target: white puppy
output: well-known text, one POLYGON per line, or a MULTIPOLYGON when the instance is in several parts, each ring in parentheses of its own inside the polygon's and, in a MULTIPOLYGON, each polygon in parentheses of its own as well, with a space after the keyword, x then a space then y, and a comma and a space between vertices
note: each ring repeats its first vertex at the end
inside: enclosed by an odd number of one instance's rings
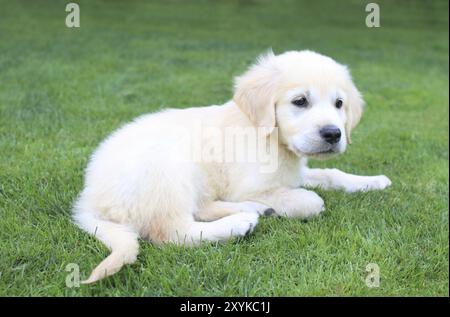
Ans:
POLYGON ((94 153, 87 168, 84 188, 74 208, 74 219, 81 228, 94 235, 111 250, 111 254, 95 268, 86 283, 90 283, 117 272, 124 264, 134 262, 138 253, 138 236, 156 243, 196 244, 202 241, 222 241, 235 236, 244 236, 253 230, 257 223, 259 215, 273 212, 282 216, 304 218, 316 215, 324 210, 324 202, 316 193, 299 187, 306 186, 345 190, 349 192, 382 189, 390 185, 390 180, 384 176, 356 176, 333 169, 309 169, 306 165, 307 158, 324 158, 344 152, 350 140, 350 133, 359 121, 362 111, 363 101, 346 67, 325 56, 309 51, 292 51, 276 56, 272 53, 263 56, 245 73, 236 79, 234 99, 220 106, 201 107, 178 110, 168 110, 143 116, 118 130, 106 139, 94 153), (232 127, 255 132, 246 142, 249 152, 257 160, 208 160, 204 154, 214 152, 217 158, 227 151, 222 142, 232 127), (277 163, 269 169, 256 148, 249 144, 264 144, 265 149, 276 147, 268 156, 277 163), (216 129, 205 133, 207 127, 216 129), (200 151, 202 155, 193 158, 200 151))

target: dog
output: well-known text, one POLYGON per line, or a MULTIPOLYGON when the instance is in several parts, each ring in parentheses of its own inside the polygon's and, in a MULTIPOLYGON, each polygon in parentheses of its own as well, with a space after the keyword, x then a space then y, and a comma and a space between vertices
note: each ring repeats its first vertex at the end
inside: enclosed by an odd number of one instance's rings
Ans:
MULTIPOLYGON (((307 167, 307 159, 324 159, 343 153, 351 142, 351 132, 360 120, 364 105, 362 96, 354 84, 348 68, 328 57, 312 51, 290 51, 277 55, 270 52, 261 56, 244 74, 236 78, 233 98, 225 104, 184 109, 170 109, 142 116, 119 129, 103 141, 91 157, 85 175, 85 185, 74 206, 73 219, 78 226, 97 238, 111 250, 110 255, 97 266, 83 283, 91 283, 118 272, 123 265, 135 262, 139 250, 138 237, 157 244, 172 243, 183 245, 196 245, 203 241, 221 241, 250 234, 257 224, 260 215, 275 215, 302 219, 315 216, 324 211, 324 201, 315 192, 304 188, 340 189, 349 192, 386 189, 392 182, 385 176, 360 176, 348 174, 336 169, 317 169, 307 167), (276 145, 270 156, 276 160, 275 168, 264 171, 261 160, 233 161, 194 159, 185 150, 191 146, 186 136, 208 150, 223 152, 223 146, 219 142, 229 127, 253 131, 252 137, 267 148, 276 145), (212 137, 213 133, 190 133, 198 128, 210 127, 224 134, 220 137, 212 137)), ((250 154, 256 154, 256 148, 251 149, 247 142, 250 154)))

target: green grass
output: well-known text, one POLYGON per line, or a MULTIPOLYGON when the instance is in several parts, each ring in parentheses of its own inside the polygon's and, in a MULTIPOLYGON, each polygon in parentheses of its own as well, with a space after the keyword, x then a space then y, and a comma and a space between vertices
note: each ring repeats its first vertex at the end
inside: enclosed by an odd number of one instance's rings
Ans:
POLYGON ((381 8, 381 28, 370 29, 365 26, 365 4, 372 1, 280 1, 126 1, 79 1, 81 10, 81 29, 65 28, 65 1, 0 1, 0 207, 0 295, 20 296, 85 295, 129 296, 192 295, 255 296, 357 295, 364 296, 449 295, 448 110, 448 1, 377 1, 381 8), (321 216, 307 222, 285 219, 263 218, 251 237, 221 245, 205 244, 198 248, 158 247, 142 242, 138 261, 114 276, 94 285, 68 289, 65 285, 67 263, 79 263, 82 279, 108 254, 106 248, 73 225, 70 220, 71 206, 82 186, 82 175, 89 156, 101 140, 113 130, 138 115, 164 107, 183 107, 223 103, 231 97, 232 78, 242 72, 257 55, 271 47, 277 54, 287 50, 314 49, 349 65, 358 86, 365 96, 367 107, 360 125, 353 133, 353 142, 345 156, 313 166, 332 166, 357 174, 387 174, 394 183, 387 191, 354 194, 332 191, 320 191, 328 210, 321 216), (369 288, 364 284, 366 264, 374 262, 381 268, 380 288, 369 288))

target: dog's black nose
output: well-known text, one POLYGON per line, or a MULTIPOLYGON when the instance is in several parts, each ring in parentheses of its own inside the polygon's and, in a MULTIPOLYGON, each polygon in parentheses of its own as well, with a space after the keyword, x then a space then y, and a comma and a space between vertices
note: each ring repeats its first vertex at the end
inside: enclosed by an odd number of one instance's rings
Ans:
POLYGON ((336 144, 334 143, 340 142, 339 141, 341 137, 341 130, 337 127, 333 125, 329 125, 322 127, 319 132, 322 138, 327 142, 331 144, 336 144))

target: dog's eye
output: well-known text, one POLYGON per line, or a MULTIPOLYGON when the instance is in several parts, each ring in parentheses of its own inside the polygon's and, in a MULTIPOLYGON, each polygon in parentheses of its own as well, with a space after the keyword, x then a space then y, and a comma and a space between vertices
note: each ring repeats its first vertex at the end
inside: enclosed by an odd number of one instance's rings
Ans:
POLYGON ((335 103, 336 108, 340 109, 342 107, 343 103, 342 99, 337 99, 335 103))
POLYGON ((297 99, 291 102, 295 105, 299 107, 306 107, 308 104, 307 99, 304 97, 300 97, 302 98, 297 99))

